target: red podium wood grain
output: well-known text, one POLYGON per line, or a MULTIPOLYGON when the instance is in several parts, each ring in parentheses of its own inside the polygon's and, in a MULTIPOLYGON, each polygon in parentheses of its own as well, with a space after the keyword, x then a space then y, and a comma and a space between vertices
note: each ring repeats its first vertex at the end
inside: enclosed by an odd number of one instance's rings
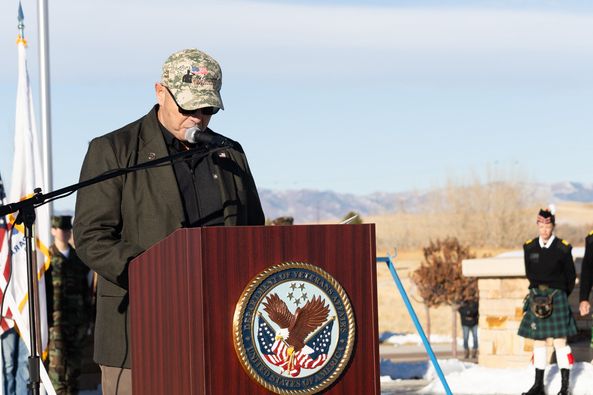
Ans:
POLYGON ((268 394, 269 392, 251 379, 243 369, 234 349, 232 331, 235 306, 244 289, 257 274, 271 266, 286 262, 304 262, 318 266, 333 276, 344 288, 352 305, 356 322, 356 337, 350 363, 333 385, 323 392, 329 394, 380 394, 376 275, 375 236, 374 225, 317 225, 195 228, 178 230, 133 260, 129 268, 133 394, 149 395, 154 394, 268 394))

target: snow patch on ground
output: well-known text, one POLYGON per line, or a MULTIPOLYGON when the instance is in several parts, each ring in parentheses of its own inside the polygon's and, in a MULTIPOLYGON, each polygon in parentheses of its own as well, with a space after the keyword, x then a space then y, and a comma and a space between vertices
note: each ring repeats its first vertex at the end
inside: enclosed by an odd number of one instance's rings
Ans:
MULTIPOLYGON (((451 391, 456 395, 515 395, 526 391, 532 386, 534 379, 534 369, 530 366, 518 369, 498 369, 482 367, 476 364, 452 359, 438 361, 444 374, 451 391)), ((446 394, 445 390, 431 362, 395 363, 383 360, 381 364, 381 381, 386 382, 404 379, 422 378, 431 381, 429 385, 420 390, 418 394, 446 394)), ((582 362, 575 364, 571 372, 570 387, 572 395, 593 395, 593 367, 590 363, 582 362)), ((560 390, 561 378, 557 365, 551 365, 546 370, 544 380, 547 394, 555 394, 560 390)))

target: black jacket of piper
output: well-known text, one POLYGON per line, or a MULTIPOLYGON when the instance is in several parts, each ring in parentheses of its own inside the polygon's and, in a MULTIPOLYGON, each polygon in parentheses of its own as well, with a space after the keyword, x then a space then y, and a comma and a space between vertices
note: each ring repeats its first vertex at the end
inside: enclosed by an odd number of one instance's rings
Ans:
POLYGON ((560 289, 565 291, 567 295, 571 293, 575 285, 576 275, 574 263, 572 256, 572 246, 565 241, 556 237, 548 248, 541 248, 537 237, 524 244, 524 255, 526 275, 529 281, 529 288, 535 288, 541 285, 546 285, 551 288, 560 289))
POLYGON ((580 301, 584 301, 589 299, 589 295, 593 284, 593 231, 586 237, 585 244, 585 254, 582 263, 581 277, 580 292, 580 301))

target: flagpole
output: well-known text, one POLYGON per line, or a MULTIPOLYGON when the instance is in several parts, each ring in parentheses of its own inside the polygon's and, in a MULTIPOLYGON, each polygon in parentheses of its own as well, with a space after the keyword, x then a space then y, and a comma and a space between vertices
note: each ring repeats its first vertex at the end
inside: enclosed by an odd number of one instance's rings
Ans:
MULTIPOLYGON (((52 147, 51 130, 51 109, 50 86, 49 44, 48 11, 47 0, 38 0, 38 22, 40 71, 40 96, 41 118, 42 148, 43 166, 45 186, 49 192, 53 189, 52 147)), ((53 204, 49 202, 50 219, 53 214, 53 204)))
MULTIPOLYGON (((41 361, 41 352, 45 347, 47 336, 47 322, 45 300, 45 285, 42 277, 48 257, 47 249, 51 238, 48 207, 39 211, 37 222, 35 208, 31 207, 19 211, 15 223, 24 225, 25 254, 8 252, 12 256, 11 260, 12 271, 11 288, 20 299, 20 303, 13 312, 13 317, 19 317, 19 310, 28 305, 28 323, 20 322, 21 336, 28 335, 29 339, 29 394, 36 395, 47 392, 55 394, 50 380, 41 361), (43 379, 44 388, 39 387, 43 379), (39 298, 43 294, 43 303, 39 298), (37 237, 33 234, 35 229, 37 237), (43 334, 39 329, 43 328, 43 334), (39 253, 40 257, 35 256, 39 253)), ((11 199, 22 199, 30 189, 41 190, 46 187, 44 177, 43 155, 40 149, 33 110, 30 84, 26 59, 26 42, 24 34, 24 17, 21 4, 19 1, 18 20, 19 35, 17 41, 19 67, 15 124, 15 157, 13 163, 13 172, 11 194, 11 199)))
MULTIPOLYGON (((33 256, 34 246, 35 242, 33 232, 36 216, 34 207, 30 207, 20 210, 15 221, 16 224, 23 224, 25 233, 25 242, 27 278, 27 293, 29 297, 29 350, 28 364, 29 372, 29 390, 32 395, 40 395, 40 357, 39 348, 36 319, 39 315, 35 310, 38 306, 38 293, 34 285, 37 283, 37 266, 31 266, 37 263, 33 256)), ((21 4, 19 1, 18 20, 19 37, 18 35, 17 45, 26 45, 24 33, 24 17, 21 4)))

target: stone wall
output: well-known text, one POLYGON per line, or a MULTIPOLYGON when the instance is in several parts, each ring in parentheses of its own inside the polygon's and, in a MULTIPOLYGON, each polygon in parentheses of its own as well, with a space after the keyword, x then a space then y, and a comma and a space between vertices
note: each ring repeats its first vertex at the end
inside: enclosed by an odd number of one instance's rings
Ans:
POLYGON ((527 279, 515 278, 480 278, 478 282, 480 301, 479 339, 480 343, 479 363, 491 367, 514 366, 519 364, 524 366, 531 356, 531 350, 528 343, 523 338, 516 335, 522 316, 522 305, 528 284, 527 279))
MULTIPOLYGON (((533 346, 533 341, 516 335, 523 315, 523 301, 528 291, 528 281, 525 277, 523 257, 495 257, 491 258, 467 260, 463 262, 463 275, 470 277, 478 277, 478 283, 480 300, 479 341, 479 356, 478 363, 487 367, 503 368, 508 367, 524 367, 530 363, 533 346)), ((579 290, 577 281, 577 286, 570 296, 569 301, 576 319, 578 328, 584 332, 591 328, 592 321, 590 317, 580 317, 578 312, 579 290)), ((571 344, 575 361, 591 361, 593 355, 587 338, 571 344)), ((577 273, 580 273, 580 263, 582 255, 572 254, 578 257, 575 263, 577 273)), ((550 357, 553 351, 551 344, 547 351, 550 357)))

